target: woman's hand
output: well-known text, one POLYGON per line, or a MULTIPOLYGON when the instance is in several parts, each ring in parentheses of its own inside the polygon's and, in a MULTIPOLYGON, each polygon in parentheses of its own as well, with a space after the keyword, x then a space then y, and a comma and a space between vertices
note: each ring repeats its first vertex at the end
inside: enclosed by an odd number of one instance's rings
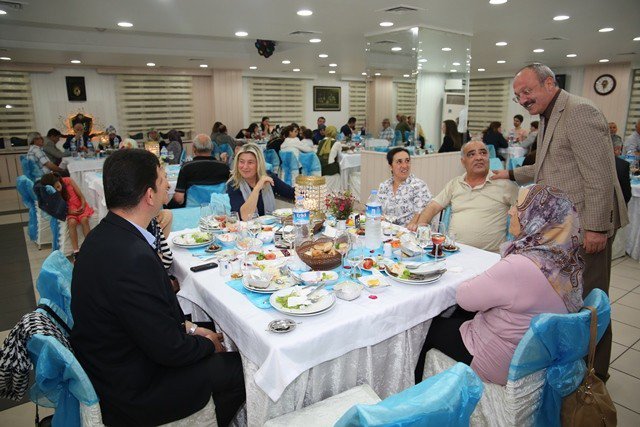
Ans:
POLYGON ((272 186, 274 185, 274 181, 273 180, 270 176, 266 175, 263 175, 258 182, 255 187, 256 189, 261 190, 264 186, 267 182, 268 183, 272 186))
POLYGON ((416 232, 416 231, 419 226, 419 224, 417 223, 411 222, 409 223, 408 223, 406 227, 409 231, 416 232))

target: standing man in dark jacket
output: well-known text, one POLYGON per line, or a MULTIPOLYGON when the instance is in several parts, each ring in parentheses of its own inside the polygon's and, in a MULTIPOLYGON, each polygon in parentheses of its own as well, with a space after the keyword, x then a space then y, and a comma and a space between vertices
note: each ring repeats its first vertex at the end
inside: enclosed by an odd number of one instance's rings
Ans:
POLYGON ((201 410, 213 396, 219 425, 227 426, 245 399, 242 365, 239 354, 223 352, 220 335, 185 320, 168 277, 154 247, 155 237, 145 229, 167 201, 168 181, 155 156, 148 151, 134 149, 119 151, 111 155, 104 164, 103 175, 106 202, 109 213, 86 239, 73 271, 71 308, 74 319, 71 341, 78 360, 87 373, 99 397, 103 420, 106 425, 158 425, 184 418, 201 410))

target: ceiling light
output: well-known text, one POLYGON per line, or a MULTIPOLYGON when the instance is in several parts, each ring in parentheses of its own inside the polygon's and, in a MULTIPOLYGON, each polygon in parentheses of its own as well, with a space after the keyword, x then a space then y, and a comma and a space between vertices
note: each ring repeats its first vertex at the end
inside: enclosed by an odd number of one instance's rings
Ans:
POLYGON ((566 57, 568 58, 572 58, 577 57, 577 54, 571 53, 573 54, 567 54, 566 57))
POLYGON ((336 63, 332 63, 328 65, 331 67, 337 67, 337 64, 336 63))
POLYGON ((2 10, 0 10, 0 15, 5 15, 8 13, 6 11, 2 10))
POLYGON ((411 76, 408 74, 404 74, 403 77, 408 78, 411 76))
POLYGON ((320 43, 321 41, 321 39, 317 38, 313 38, 308 41, 311 43, 320 43))
POLYGON ((499 47, 506 46, 507 46, 508 43, 504 41, 499 42, 495 43, 496 46, 501 46, 499 47))
POLYGON ((635 41, 640 41, 640 35, 639 37, 636 37, 632 40, 635 41))
POLYGON ((237 31, 236 33, 235 31, 235 36, 240 37, 244 37, 248 36, 248 33, 244 31, 237 31))
POLYGON ((422 52, 424 50, 422 49, 418 49, 418 52, 422 52))
POLYGON ((4 57, 0 57, 0 60, 9 61, 12 59, 9 57, 2 56, 4 57))
POLYGON ((544 52, 544 49, 540 48, 536 48, 538 49, 534 49, 533 52, 536 53, 540 53, 544 52))
POLYGON ((605 63, 609 62, 609 59, 600 59, 599 62, 601 63, 605 63))
POLYGON ((124 22, 118 22, 117 25, 121 27, 128 28, 133 27, 133 24, 129 22, 126 22, 122 21, 124 22))
POLYGON ((499 64, 503 64, 507 62, 504 60, 497 60, 496 62, 499 64))
POLYGON ((456 66, 460 66, 460 63, 458 62, 453 62, 452 65, 456 66))
POLYGON ((447 52, 453 50, 449 47, 444 47, 440 50, 447 52))
POLYGON ((415 51, 417 49, 414 47, 413 46, 412 51, 415 51))
POLYGON ((284 60, 283 59, 282 64, 289 64, 292 62, 289 60, 284 60))
POLYGON ((365 76, 368 74, 366 72, 362 72, 361 75, 365 76))
POLYGON ((489 3, 493 5, 497 5, 506 3, 509 0, 490 0, 489 3))
POLYGON ((614 30, 614 28, 608 27, 604 27, 606 28, 602 28, 597 31, 604 33, 605 32, 610 32, 614 30))
POLYGON ((389 27, 394 25, 394 23, 392 22, 384 21, 386 22, 381 22, 378 24, 382 27, 389 27))
POLYGON ((330 70, 329 72, 330 74, 334 74, 337 72, 334 70, 330 70))
POLYGON ((381 76, 381 73, 378 72, 378 73, 373 74, 376 76, 381 76))
POLYGON ((303 9, 297 11, 297 15, 302 16, 310 16, 314 13, 311 10, 303 9))
POLYGON ((567 20, 571 17, 570 16, 564 15, 558 15, 553 18, 554 21, 562 21, 567 20))
POLYGON ((257 66, 250 66, 249 69, 252 70, 257 70, 257 66))
POLYGON ((199 67, 202 68, 208 68, 208 65, 206 64, 200 64, 199 67))
POLYGON ((8 104, 6 105, 5 106, 6 109, 10 109, 14 107, 13 106, 8 104))
POLYGON ((324 54, 319 54, 318 57, 321 58, 327 58, 328 56, 328 54, 326 54, 322 53, 324 54))
POLYGON ((295 72, 299 72, 302 71, 298 68, 295 68, 291 71, 295 72))
POLYGON ((423 63, 427 62, 427 59, 426 58, 422 58, 418 60, 418 62, 423 63))
POLYGON ((485 68, 478 68, 477 71, 482 72, 486 71, 485 70, 485 68))
POLYGON ((390 49, 393 51, 401 51, 402 49, 402 47, 396 46, 395 46, 390 49))
POLYGON ((455 69, 450 69, 450 72, 453 73, 454 73, 458 71, 455 69))
POLYGON ((82 62, 79 60, 76 59, 69 61, 74 64, 79 64, 82 62))
POLYGON ((154 67, 156 64, 152 62, 150 62, 145 64, 149 67, 154 67))

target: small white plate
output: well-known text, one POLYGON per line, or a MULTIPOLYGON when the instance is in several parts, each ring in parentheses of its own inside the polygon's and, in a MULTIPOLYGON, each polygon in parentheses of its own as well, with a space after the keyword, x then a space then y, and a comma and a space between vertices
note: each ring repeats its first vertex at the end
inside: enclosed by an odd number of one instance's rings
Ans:
POLYGON ((174 237, 172 240, 173 244, 179 247, 186 248, 197 248, 210 245, 213 241, 213 236, 207 233, 209 237, 208 241, 204 242, 196 243, 184 243, 183 240, 184 236, 188 236, 194 233, 186 233, 174 237))

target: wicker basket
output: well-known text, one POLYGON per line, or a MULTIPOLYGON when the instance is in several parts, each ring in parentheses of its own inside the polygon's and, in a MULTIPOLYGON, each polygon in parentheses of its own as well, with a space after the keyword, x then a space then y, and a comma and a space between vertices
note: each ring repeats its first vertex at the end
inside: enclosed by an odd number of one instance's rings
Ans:
POLYGON ((327 242, 332 242, 337 243, 346 242, 346 237, 343 237, 336 240, 326 237, 322 237, 315 240, 311 240, 303 242, 297 247, 296 251, 301 260, 310 267, 313 271, 329 271, 341 265, 341 254, 336 251, 333 255, 326 254, 319 256, 311 256, 304 254, 316 244, 327 242))

